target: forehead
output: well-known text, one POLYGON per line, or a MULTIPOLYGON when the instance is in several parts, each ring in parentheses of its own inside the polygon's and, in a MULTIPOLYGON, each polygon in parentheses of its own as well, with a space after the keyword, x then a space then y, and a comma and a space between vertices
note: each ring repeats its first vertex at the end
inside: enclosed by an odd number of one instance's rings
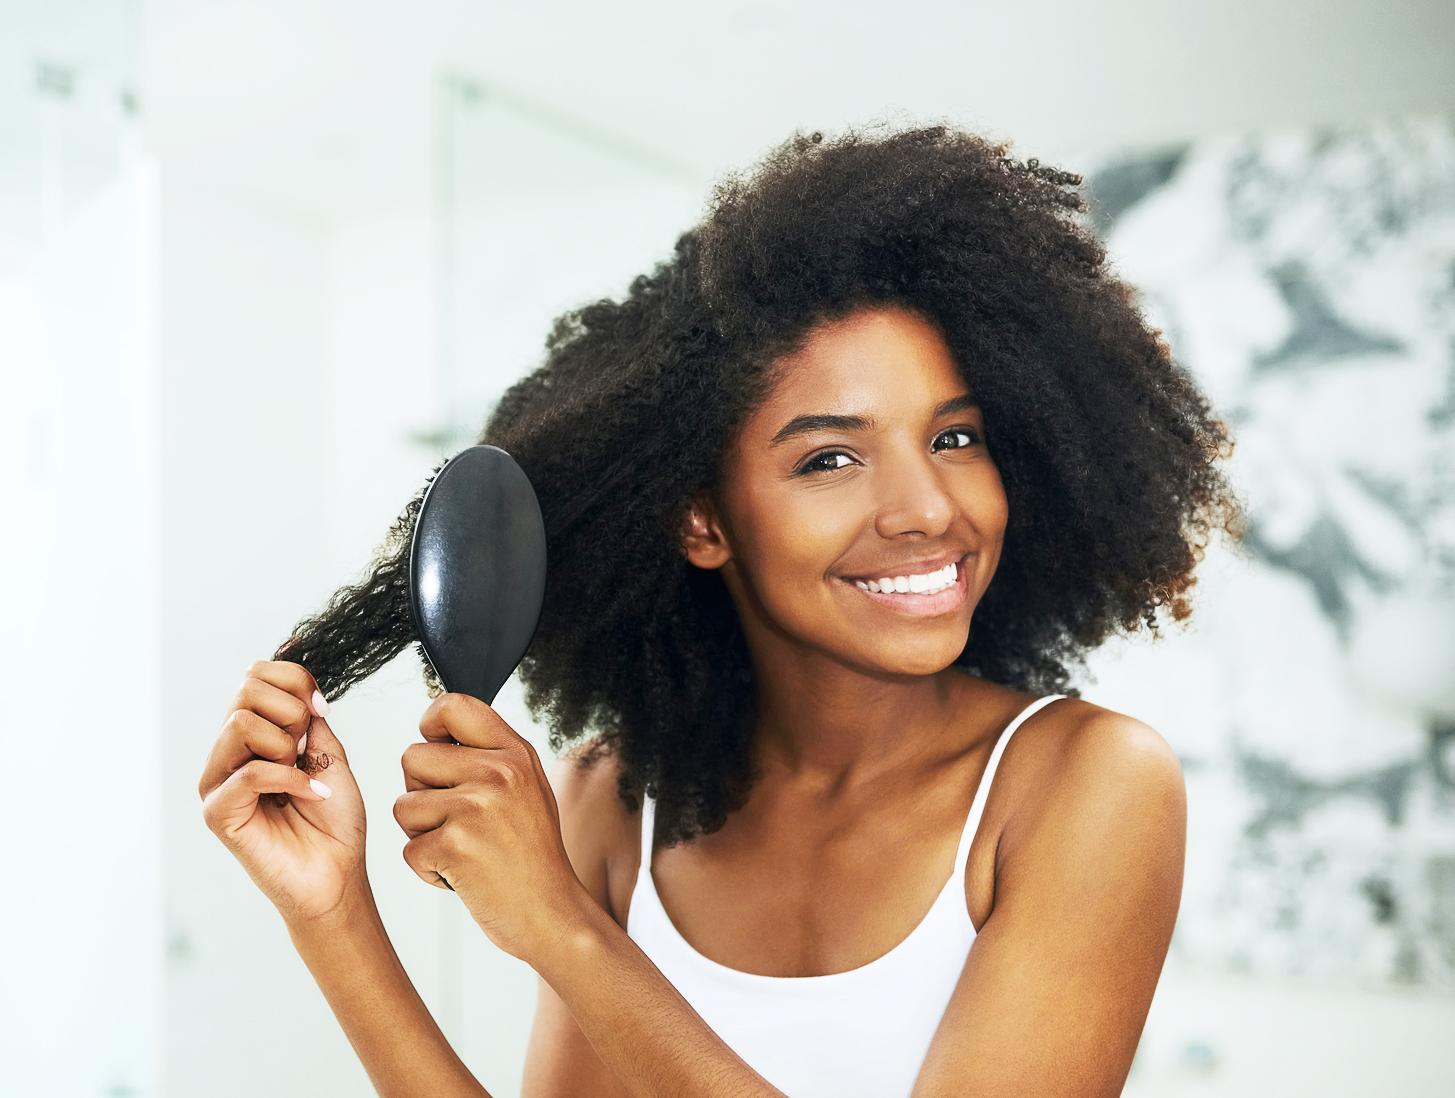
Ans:
POLYGON ((755 419, 779 417, 783 411, 812 403, 815 411, 858 410, 870 407, 916 406, 969 388, 938 328, 926 318, 909 309, 886 306, 866 309, 822 324, 810 334, 801 350, 777 360, 772 391, 755 419))

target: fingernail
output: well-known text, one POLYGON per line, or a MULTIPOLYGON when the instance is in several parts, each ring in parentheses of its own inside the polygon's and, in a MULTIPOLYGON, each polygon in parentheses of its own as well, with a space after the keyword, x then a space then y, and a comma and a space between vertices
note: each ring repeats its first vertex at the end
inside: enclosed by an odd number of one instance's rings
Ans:
POLYGON ((319 690, 314 690, 312 697, 313 708, 316 714, 320 717, 326 717, 328 712, 328 703, 319 690))
POLYGON ((324 798, 331 797, 331 790, 327 785, 316 779, 310 779, 310 786, 316 794, 324 798))
POLYGON ((297 755, 301 756, 305 750, 307 738, 307 731, 300 738, 297 747, 297 755))

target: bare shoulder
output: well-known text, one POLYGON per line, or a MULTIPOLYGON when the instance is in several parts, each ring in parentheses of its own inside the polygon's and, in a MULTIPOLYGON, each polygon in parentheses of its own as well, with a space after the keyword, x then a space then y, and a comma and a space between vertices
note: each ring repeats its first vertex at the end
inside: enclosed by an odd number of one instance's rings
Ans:
POLYGON ((607 912, 616 917, 613 883, 620 877, 613 869, 620 863, 623 850, 629 849, 640 821, 640 810, 629 814, 617 791, 621 765, 613 749, 598 736, 564 750, 550 766, 549 777, 560 817, 563 843, 577 876, 607 912))
POLYGON ((1181 826, 1185 825, 1186 797, 1185 780, 1179 755, 1160 731, 1134 717, 1093 705, 1088 715, 1065 748, 1067 764, 1062 778, 1068 795, 1092 810, 1104 804, 1126 804, 1129 797, 1142 820, 1181 826))
MULTIPOLYGON (((1145 815, 1147 823, 1164 831, 1185 814, 1185 785, 1180 760, 1163 733, 1139 719, 1081 699, 1067 699, 1047 708, 1063 706, 1061 720, 1046 722, 1027 756, 1033 755, 1032 763, 1022 768, 1022 778, 1035 795, 1016 797, 1016 810, 1007 818, 998 861, 1012 860, 1018 849, 1029 849, 1037 835, 1067 827, 1075 827, 1115 805, 1145 815)), ((1137 820, 1125 819, 1128 826, 1138 826, 1137 820)))
POLYGON ((1072 781, 1084 780, 1088 773, 1112 772, 1129 766, 1181 776, 1180 760, 1167 739, 1156 729, 1135 717, 1080 699, 1076 699, 1077 705, 1074 711, 1068 709, 1068 718, 1063 724, 1057 746, 1061 773, 1070 775, 1072 781))
MULTIPOLYGON (((1075 763, 1095 766, 1098 761, 1110 761, 1112 757, 1145 755, 1158 758, 1165 765, 1178 766, 1177 756, 1165 738, 1155 729, 1138 719, 1078 697, 1066 696, 1051 702, 1033 717, 1005 748, 1007 764, 1032 773, 1027 775, 1040 787, 1051 774, 1065 774, 1075 763)), ((1034 700, 1033 695, 1007 690, 1010 713, 1034 700)))
POLYGON ((1058 700, 1043 709, 1048 719, 1060 708, 1066 727, 1050 720, 1029 731, 1058 757, 1016 814, 997 863, 994 909, 977 926, 971 959, 963 971, 918 1081, 921 1090, 948 1093, 973 1072, 982 1094, 1027 1093, 1026 1080, 1037 1080, 1036 1091, 1107 1095, 1121 1093, 1167 953, 1180 902, 1185 854, 1186 817, 1180 765, 1163 735, 1143 722, 1092 704, 1058 700), (984 1057, 991 1047, 1006 1055, 984 1057))

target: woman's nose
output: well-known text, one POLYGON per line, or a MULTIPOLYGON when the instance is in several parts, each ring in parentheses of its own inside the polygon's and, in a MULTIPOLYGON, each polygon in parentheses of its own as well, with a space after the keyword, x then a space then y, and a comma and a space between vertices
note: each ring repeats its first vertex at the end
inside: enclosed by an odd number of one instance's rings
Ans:
POLYGON ((877 523, 883 536, 891 537, 906 530, 917 530, 929 536, 934 536, 944 531, 953 520, 954 502, 941 473, 925 461, 915 462, 900 462, 894 467, 884 469, 884 484, 878 487, 880 501, 877 523))

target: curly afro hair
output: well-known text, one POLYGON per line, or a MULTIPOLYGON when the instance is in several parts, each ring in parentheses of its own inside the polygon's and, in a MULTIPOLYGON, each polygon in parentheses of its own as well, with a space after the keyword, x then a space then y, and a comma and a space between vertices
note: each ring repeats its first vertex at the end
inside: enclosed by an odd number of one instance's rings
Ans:
MULTIPOLYGON (((801 349, 816 326, 863 307, 894 305, 915 310, 937 326, 984 411, 1010 510, 1001 563, 979 605, 958 665, 981 677, 1026 691, 1080 694, 1069 683, 1071 668, 1116 631, 1157 630, 1159 606, 1177 622, 1189 617, 1194 570, 1214 527, 1242 541, 1244 508, 1215 462, 1233 452, 1229 429, 1137 305, 1136 292, 1110 272, 1103 245, 1085 225, 1080 176, 1006 155, 1008 147, 943 124, 873 135, 852 129, 835 139, 796 131, 753 170, 717 182, 701 222, 678 237, 672 257, 632 281, 624 300, 599 299, 560 316, 547 338, 544 364, 511 386, 491 413, 479 441, 505 448, 526 471, 546 519, 550 568, 538 632, 517 671, 531 715, 547 724, 552 749, 593 736, 579 757, 589 763, 608 750, 618 761, 618 795, 634 812, 644 791, 658 800, 658 835, 668 846, 719 829, 752 787, 748 747, 756 713, 754 678, 741 625, 720 575, 687 562, 678 540, 686 510, 697 492, 717 490, 724 455, 737 430, 773 386, 776 360, 801 349)), ((338 696, 415 641, 431 694, 441 692, 415 635, 408 610, 408 542, 427 483, 399 517, 362 583, 341 589, 274 656, 306 665, 328 697, 338 696)))

